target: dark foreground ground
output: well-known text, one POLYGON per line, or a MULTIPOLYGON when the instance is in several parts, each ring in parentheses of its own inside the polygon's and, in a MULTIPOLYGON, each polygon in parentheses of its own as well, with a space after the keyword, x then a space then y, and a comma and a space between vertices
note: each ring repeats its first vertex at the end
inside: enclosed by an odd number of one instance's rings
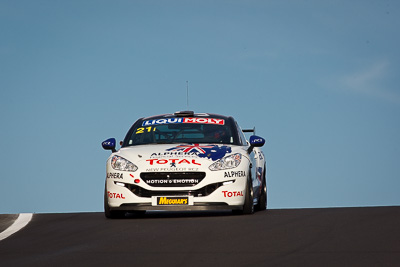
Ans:
POLYGON ((201 266, 383 266, 400 266, 400 207, 368 207, 363 208, 292 209, 282 210, 270 210, 247 216, 233 215, 229 212, 153 212, 142 217, 131 216, 125 219, 108 220, 100 213, 52 214, 35 214, 30 224, 10 237, 0 242, 0 266, 201 266))

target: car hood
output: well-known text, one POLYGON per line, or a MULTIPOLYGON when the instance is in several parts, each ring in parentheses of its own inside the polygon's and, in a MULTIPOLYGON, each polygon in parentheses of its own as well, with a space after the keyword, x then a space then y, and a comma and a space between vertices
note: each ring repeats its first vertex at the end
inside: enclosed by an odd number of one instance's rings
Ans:
POLYGON ((237 153, 246 154, 246 147, 234 145, 208 144, 155 144, 153 145, 143 145, 126 147, 122 148, 117 152, 112 154, 123 157, 138 166, 140 171, 189 171, 191 170, 196 171, 208 169, 209 166, 214 162, 226 156, 237 153))

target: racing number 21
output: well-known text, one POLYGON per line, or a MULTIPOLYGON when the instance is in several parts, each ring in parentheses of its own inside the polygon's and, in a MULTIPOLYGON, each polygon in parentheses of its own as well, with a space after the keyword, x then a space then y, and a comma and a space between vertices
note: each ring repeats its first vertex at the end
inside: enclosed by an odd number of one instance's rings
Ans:
POLYGON ((141 127, 137 129, 135 134, 141 134, 145 132, 145 131, 149 132, 157 130, 156 129, 156 127, 152 127, 151 126, 147 127, 141 127))

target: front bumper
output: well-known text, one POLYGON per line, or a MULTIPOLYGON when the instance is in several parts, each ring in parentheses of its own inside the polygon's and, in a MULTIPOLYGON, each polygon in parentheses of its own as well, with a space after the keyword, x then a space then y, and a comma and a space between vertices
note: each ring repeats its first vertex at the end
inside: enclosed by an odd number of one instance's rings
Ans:
POLYGON ((110 210, 122 210, 129 211, 154 210, 177 211, 192 211, 215 210, 241 210, 243 207, 243 205, 239 205, 235 206, 229 205, 227 203, 207 202, 203 203, 197 201, 194 205, 180 206, 162 206, 164 207, 156 206, 152 206, 150 202, 149 204, 143 203, 138 204, 136 203, 123 204, 118 207, 110 207, 110 210))
MULTIPOLYGON (((206 178, 198 184, 193 186, 175 187, 168 187, 150 186, 142 181, 137 179, 134 181, 129 179, 107 178, 106 182, 107 202, 110 210, 138 211, 141 210, 160 210, 175 211, 198 210, 239 210, 243 208, 247 178, 245 171, 239 171, 240 177, 233 177, 227 176, 225 171, 215 171, 207 174, 206 178), (178 197, 191 199, 184 205, 158 205, 153 199, 161 197, 178 197)), ((129 174, 122 176, 129 177, 129 174)), ((110 175, 110 177, 118 177, 116 176, 110 175)))

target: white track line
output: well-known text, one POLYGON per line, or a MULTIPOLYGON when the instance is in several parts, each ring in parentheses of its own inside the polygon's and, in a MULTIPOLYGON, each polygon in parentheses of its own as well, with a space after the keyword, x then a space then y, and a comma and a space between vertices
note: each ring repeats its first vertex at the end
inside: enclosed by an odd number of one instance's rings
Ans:
POLYGON ((0 234, 0 241, 10 236, 20 230, 28 224, 32 218, 33 214, 31 213, 21 213, 17 219, 16 219, 12 225, 2 232, 0 234))

